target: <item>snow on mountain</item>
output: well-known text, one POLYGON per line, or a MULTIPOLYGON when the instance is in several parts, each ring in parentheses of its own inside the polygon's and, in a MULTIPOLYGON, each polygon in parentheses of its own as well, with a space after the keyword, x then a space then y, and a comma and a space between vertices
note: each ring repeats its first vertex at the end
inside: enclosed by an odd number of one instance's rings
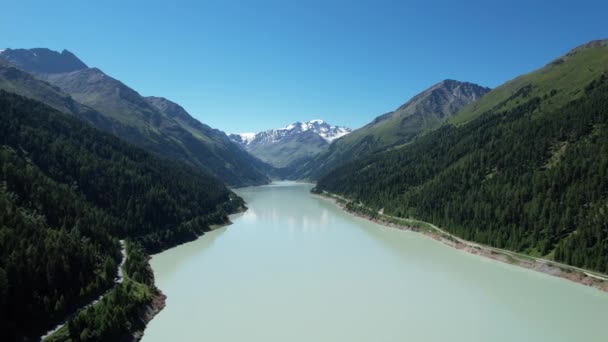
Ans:
POLYGON ((353 131, 349 128, 331 125, 320 119, 316 119, 306 122, 295 122, 283 128, 277 129, 273 129, 257 133, 247 133, 233 134, 229 135, 232 139, 242 145, 259 144, 271 144, 279 142, 288 137, 292 137, 301 133, 310 131, 319 136, 329 143, 353 131))
POLYGON ((256 135, 256 133, 241 133, 237 135, 239 136, 241 140, 240 142, 247 144, 248 143, 254 139, 256 135))
POLYGON ((240 145, 251 154, 265 162, 270 164, 275 167, 280 168, 287 167, 290 163, 299 161, 310 158, 319 153, 335 140, 351 132, 349 128, 331 125, 320 119, 317 119, 306 122, 295 122, 283 128, 269 130, 256 133, 250 133, 232 134, 228 136, 240 145))

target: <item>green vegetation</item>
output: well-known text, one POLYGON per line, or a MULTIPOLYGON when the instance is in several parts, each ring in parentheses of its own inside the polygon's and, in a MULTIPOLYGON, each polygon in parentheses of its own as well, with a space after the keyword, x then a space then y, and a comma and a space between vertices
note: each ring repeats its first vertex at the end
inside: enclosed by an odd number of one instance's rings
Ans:
MULTIPOLYGON (((518 91, 525 100, 507 110, 490 111, 458 127, 447 125, 418 139, 409 145, 342 166, 319 180, 316 191, 324 190, 352 198, 375 211, 384 208, 386 214, 405 218, 414 217, 435 224, 462 238, 505 249, 548 257, 572 265, 603 272, 608 272, 608 95, 608 75, 601 73, 597 79, 587 84, 573 100, 557 108, 551 96, 533 96, 537 91, 535 87, 526 85, 518 91)), ((608 61, 602 66, 608 70, 608 61)))
POLYGON ((154 287, 153 275, 148 266, 145 252, 141 246, 136 243, 127 242, 127 261, 124 267, 125 277, 124 281, 107 294, 100 302, 81 312, 69 321, 67 325, 45 340, 46 342, 91 341, 114 341, 124 339, 125 332, 142 331, 145 326, 142 317, 147 308, 152 304, 153 298, 157 291, 154 287))
MULTIPOLYGON (((0 91, 0 298, 0 341, 34 339, 107 290, 111 290, 99 303, 75 315, 64 328, 51 337, 51 341, 116 341, 144 328, 142 317, 159 296, 146 258, 151 254, 201 236, 211 225, 225 223, 228 214, 242 208, 245 203, 220 182, 219 178, 233 185, 260 184, 268 179, 262 172, 277 172, 292 177, 321 177, 314 192, 328 191, 354 199, 350 202, 338 197, 350 211, 421 230, 434 230, 430 222, 463 239, 608 273, 608 43, 604 41, 584 45, 537 71, 508 82, 472 104, 466 105, 487 91, 471 84, 463 96, 450 97, 457 88, 454 83, 423 93, 394 112, 379 117, 369 125, 331 145, 327 151, 311 159, 308 151, 280 151, 290 158, 284 162, 295 166, 277 171, 248 155, 221 133, 198 122, 177 105, 163 98, 146 98, 96 69, 84 69, 75 74, 47 76, 63 90, 0 61, 0 87, 35 100, 0 91), (128 258, 124 266, 125 280, 116 286, 116 268, 121 259, 119 239, 126 239, 128 258), (112 133, 169 160, 163 160, 86 125, 76 118, 112 133), (444 126, 444 122, 466 104, 464 108, 444 126)), ((526 257, 516 254, 507 256, 511 262, 526 257)))
MULTIPOLYGON (((109 135, 100 132, 75 119, 38 102, 0 91, 0 193, 0 339, 9 341, 35 337, 113 285, 120 256, 119 238, 129 238, 141 245, 149 254, 195 238, 209 229, 209 225, 227 221, 226 215, 243 206, 243 202, 216 179, 178 162, 160 160, 109 135)), ((108 299, 108 306, 120 306, 127 312, 134 309, 122 304, 136 298, 133 307, 141 307, 144 290, 139 284, 148 285, 149 274, 134 262, 143 258, 134 258, 125 265, 133 283, 125 282, 115 296, 108 299)))
POLYGON ((495 89, 479 100, 470 104, 448 121, 456 125, 468 122, 488 111, 497 112, 505 112, 527 101, 531 98, 538 97, 543 99, 544 109, 548 110, 557 109, 571 101, 584 95, 584 87, 605 72, 608 64, 608 40, 591 42, 573 50, 564 56, 559 58, 540 69, 512 80, 495 89))
MULTIPOLYGON (((310 191, 333 199, 348 211, 373 220, 377 220, 391 224, 412 229, 419 232, 443 233, 427 222, 422 221, 411 218, 404 218, 387 215, 382 212, 373 209, 366 206, 362 203, 348 200, 336 195, 322 191, 317 186, 310 191)), ((443 234, 447 238, 451 238, 447 234, 443 234)))

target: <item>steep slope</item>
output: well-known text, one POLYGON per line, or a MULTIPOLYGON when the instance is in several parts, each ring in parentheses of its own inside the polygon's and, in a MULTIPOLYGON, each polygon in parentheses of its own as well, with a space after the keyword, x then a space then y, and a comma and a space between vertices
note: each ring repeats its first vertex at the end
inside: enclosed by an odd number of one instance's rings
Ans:
POLYGON ((544 104, 551 108, 558 108, 584 94, 583 88, 602 74, 608 61, 608 40, 598 40, 587 43, 572 50, 541 68, 525 75, 520 76, 500 86, 483 98, 467 106, 457 115, 450 119, 450 123, 457 124, 465 123, 489 111, 497 112, 509 110, 533 97, 551 98, 544 104))
POLYGON ((165 131, 169 134, 181 138, 182 143, 187 145, 194 154, 204 146, 209 146, 209 152, 200 152, 199 158, 204 165, 210 165, 213 172, 216 176, 225 180, 230 184, 238 186, 251 185, 257 185, 270 182, 266 175, 272 173, 272 167, 266 163, 246 153, 223 132, 212 128, 196 120, 179 105, 162 97, 145 97, 146 101, 168 118, 177 123, 180 127, 166 127, 165 131))
MULTIPOLYGON (((0 306, 0 340, 7 341, 34 339, 75 309, 105 291, 114 282, 117 264, 121 261, 119 238, 136 242, 150 252, 156 252, 182 242, 192 240, 209 229, 209 224, 226 222, 227 214, 239 208, 244 203, 217 179, 180 162, 161 160, 138 148, 133 147, 74 118, 35 101, 0 90, 0 176, 0 306)), ((130 322, 136 320, 140 307, 128 312, 123 309, 131 306, 131 292, 138 288, 137 298, 149 300, 151 278, 144 279, 143 268, 134 274, 127 270, 132 279, 126 280, 123 296, 116 313, 129 316, 105 321, 104 325, 88 326, 88 333, 103 336, 112 329, 111 333, 124 332, 130 322)), ((78 337, 81 331, 70 331, 78 337)), ((114 334, 109 340, 119 340, 114 334)))
POLYGON ((291 124, 284 128, 280 129, 274 129, 257 133, 231 134, 229 138, 238 143, 253 155, 277 168, 282 168, 286 167, 292 163, 302 160, 307 160, 325 149, 333 141, 351 132, 350 128, 335 126, 331 125, 322 120, 312 120, 308 122, 298 122, 291 124))
POLYGON ((444 80, 417 95, 394 111, 380 116, 367 125, 336 141, 325 151, 317 156, 311 161, 305 162, 301 165, 291 166, 295 169, 286 172, 296 178, 310 178, 315 179, 343 163, 366 156, 378 151, 409 142, 418 135, 438 127, 466 105, 479 99, 487 93, 490 89, 470 83, 451 80, 444 80))
POLYGON ((551 88, 544 88, 543 78, 548 75, 546 67, 526 77, 529 82, 518 83, 522 87, 514 92, 519 100, 504 108, 502 92, 520 80, 512 81, 488 94, 486 98, 497 99, 495 103, 484 102, 484 106, 494 108, 459 126, 447 125, 420 138, 408 145, 349 164, 335 170, 319 180, 317 190, 335 192, 357 200, 377 210, 384 208, 384 213, 404 217, 413 217, 431 222, 463 238, 502 248, 555 259, 562 262, 603 272, 608 270, 608 132, 608 51, 603 45, 592 44, 571 52, 557 67, 564 71, 561 83, 573 85, 567 91, 564 87, 559 102, 551 94, 551 88), (585 85, 577 79, 592 69, 599 76, 585 85))
POLYGON ((73 115, 86 122, 102 130, 111 132, 118 131, 125 128, 120 123, 105 116, 95 110, 76 101, 69 95, 63 92, 59 88, 39 79, 1 59, 0 60, 0 89, 27 97, 44 103, 59 111, 73 115))
MULTIPOLYGON (((67 93, 77 102, 101 115, 104 122, 90 120, 96 127, 112 133, 147 150, 165 158, 182 160, 194 166, 199 167, 223 180, 233 186, 241 186, 267 183, 268 179, 260 168, 269 168, 253 158, 233 144, 231 140, 206 126, 193 122, 197 121, 184 111, 181 116, 172 117, 123 83, 107 75, 97 68, 88 68, 82 62, 76 63, 72 54, 59 53, 45 49, 34 49, 30 50, 6 50, 0 54, 0 58, 4 59, 56 87, 59 91, 67 93), (57 61, 63 58, 67 59, 61 63, 57 61), (61 68, 56 65, 65 66, 61 68)), ((17 91, 27 96, 27 91, 17 91)), ((34 98, 40 100, 46 100, 39 96, 34 98)))

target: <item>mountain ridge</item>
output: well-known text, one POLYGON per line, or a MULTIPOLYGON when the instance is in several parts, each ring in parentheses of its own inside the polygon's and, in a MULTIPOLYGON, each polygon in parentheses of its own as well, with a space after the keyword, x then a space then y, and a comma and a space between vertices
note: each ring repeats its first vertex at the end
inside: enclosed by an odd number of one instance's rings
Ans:
POLYGON ((282 128, 263 131, 256 133, 252 133, 230 134, 229 137, 250 153, 260 159, 272 165, 276 168, 282 168, 287 167, 292 163, 301 160, 307 160, 320 152, 334 141, 350 133, 352 130, 349 128, 331 125, 323 120, 317 119, 307 121, 295 122, 282 128))
POLYGON ((98 68, 88 67, 67 50, 61 53, 46 49, 26 50, 12 50, 8 49, 0 53, 0 59, 5 59, 9 72, 11 67, 31 75, 41 82, 27 81, 14 81, 0 82, 0 87, 46 103, 57 109, 77 116, 98 128, 116 135, 127 141, 165 158, 181 160, 217 177, 231 186, 243 186, 264 184, 269 182, 267 175, 270 166, 243 151, 226 136, 196 120, 180 107, 182 111, 177 116, 175 104, 162 108, 158 108, 158 100, 146 98, 122 82, 106 74, 98 68), (76 111, 69 106, 82 108, 76 111), (47 61, 49 55, 52 61, 47 61))
POLYGON ((64 48, 61 53, 45 48, 19 49, 12 49, 8 48, 0 51, 0 58, 4 59, 14 64, 18 67, 25 70, 30 70, 37 73, 52 73, 69 72, 88 68, 89 67, 71 52, 64 48))
POLYGON ((409 142, 420 134, 436 129, 467 104, 477 101, 491 89, 468 82, 464 82, 447 79, 437 83, 419 93, 393 111, 379 116, 366 125, 337 140, 324 151, 320 153, 310 160, 301 160, 299 165, 295 164, 284 172, 289 178, 310 179, 315 179, 344 163, 352 160, 370 155, 378 151, 409 142))
POLYGON ((549 105, 557 109, 568 101, 582 95, 581 89, 605 72, 608 61, 608 39, 591 41, 574 48, 540 68, 519 76, 500 85, 485 97, 464 107, 458 114, 449 119, 449 123, 457 125, 464 124, 478 117, 488 111, 506 111, 531 97, 538 96, 542 97, 546 95, 552 98, 549 105))

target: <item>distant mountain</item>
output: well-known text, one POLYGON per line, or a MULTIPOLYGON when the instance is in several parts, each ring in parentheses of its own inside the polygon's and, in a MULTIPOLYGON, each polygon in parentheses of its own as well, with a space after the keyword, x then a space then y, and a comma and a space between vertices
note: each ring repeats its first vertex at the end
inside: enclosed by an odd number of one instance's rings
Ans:
POLYGON ((602 272, 608 271, 608 40, 591 42, 575 49, 538 70, 518 77, 500 86, 452 117, 452 122, 403 146, 343 165, 320 178, 316 191, 329 191, 354 199, 376 212, 382 208, 386 214, 402 217, 410 217, 430 222, 462 238, 602 272))
POLYGON ((286 167, 295 161, 302 160, 306 160, 323 150, 335 140, 350 133, 351 129, 345 127, 333 126, 321 120, 312 120, 308 122, 298 122, 291 124, 284 128, 280 129, 274 129, 256 133, 231 134, 230 138, 239 144, 256 157, 278 168, 286 167))
POLYGON ((200 123, 179 106, 165 99, 144 97, 121 82, 107 75, 97 68, 89 68, 70 52, 64 51, 60 53, 46 49, 16 50, 8 49, 0 52, 0 59, 4 60, 0 66, 0 88, 41 101, 61 111, 75 115, 98 128, 114 134, 162 157, 181 160, 200 168, 221 179, 232 186, 242 186, 268 183, 266 173, 270 166, 253 157, 241 149, 221 132, 200 123))
POLYGON ((300 165, 292 165, 293 170, 289 170, 291 178, 310 178, 315 179, 343 163, 370 155, 375 152, 410 142, 415 137, 438 127, 465 106, 476 101, 484 96, 491 89, 470 83, 451 80, 444 80, 417 95, 394 111, 381 115, 365 126, 338 140, 317 156, 313 160, 305 161, 300 165))

